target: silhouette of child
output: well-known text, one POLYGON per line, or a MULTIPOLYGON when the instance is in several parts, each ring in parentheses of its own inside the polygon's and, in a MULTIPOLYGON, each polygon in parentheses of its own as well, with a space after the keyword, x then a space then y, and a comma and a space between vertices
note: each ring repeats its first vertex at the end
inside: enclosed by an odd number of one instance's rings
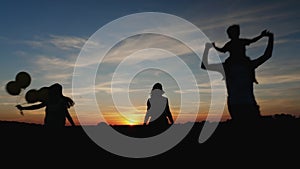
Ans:
POLYGON ((72 126, 76 126, 68 110, 68 108, 69 108, 74 105, 74 103, 72 99, 63 95, 62 92, 62 85, 56 83, 47 88, 48 89, 47 98, 42 99, 40 104, 33 105, 25 107, 24 107, 20 105, 15 106, 20 110, 34 110, 46 107, 45 112, 44 124, 45 126, 54 127, 61 127, 65 126, 66 120, 67 118, 68 120, 72 126))
POLYGON ((165 94, 160 83, 155 83, 151 91, 151 96, 147 101, 147 110, 144 121, 144 125, 146 125, 148 123, 150 125, 165 128, 163 127, 169 126, 169 125, 174 123, 173 119, 169 106, 168 98, 167 98, 161 95, 165 94))
MULTIPOLYGON (((250 58, 246 56, 246 46, 250 45, 250 44, 255 42, 262 38, 262 37, 266 36, 267 32, 266 30, 263 30, 260 35, 257 36, 251 39, 244 38, 240 38, 240 27, 238 24, 234 24, 230 26, 229 26, 226 31, 230 40, 231 41, 226 42, 226 44, 222 47, 221 48, 216 46, 214 41, 212 44, 213 46, 217 51, 224 53, 229 52, 229 58, 226 59, 227 62, 234 62, 240 59, 242 59, 247 62, 251 59, 250 58)), ((253 69, 252 76, 251 74, 253 81, 257 84, 258 84, 257 80, 255 76, 255 72, 253 69)))
POLYGON ((226 42, 226 44, 222 47, 221 48, 216 46, 214 41, 212 44, 213 46, 217 51, 224 53, 229 52, 230 54, 229 58, 234 59, 243 58, 247 57, 246 54, 246 46, 250 45, 250 44, 255 42, 262 38, 262 37, 266 35, 266 30, 262 31, 261 34, 251 39, 244 38, 240 38, 240 26, 236 24, 229 26, 226 31, 230 40, 231 41, 226 42))

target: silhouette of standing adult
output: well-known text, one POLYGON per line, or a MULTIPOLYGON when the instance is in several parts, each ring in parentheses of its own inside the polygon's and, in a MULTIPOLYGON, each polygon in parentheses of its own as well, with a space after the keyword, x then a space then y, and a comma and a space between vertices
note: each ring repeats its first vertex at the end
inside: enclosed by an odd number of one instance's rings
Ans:
POLYGON ((225 76, 224 74, 222 75, 225 77, 227 92, 227 103, 230 116, 233 121, 238 122, 247 122, 255 120, 258 120, 261 116, 260 110, 255 98, 253 88, 253 71, 259 66, 268 60, 272 55, 273 46, 274 40, 274 36, 272 32, 266 31, 263 35, 268 37, 268 43, 266 48, 264 54, 256 59, 252 60, 248 59, 240 59, 230 60, 227 58, 224 63, 212 64, 208 64, 208 55, 209 49, 214 46, 210 43, 206 43, 202 61, 201 66, 202 69, 221 72, 222 73, 224 69, 225 76))
POLYGON ((74 105, 74 103, 72 99, 63 95, 62 92, 62 85, 56 83, 48 87, 47 97, 42 100, 40 104, 33 105, 25 107, 21 106, 22 105, 17 105, 18 110, 32 110, 39 109, 45 107, 45 112, 44 125, 48 127, 61 127, 65 126, 67 118, 68 120, 72 126, 76 126, 68 110, 68 108, 69 108, 74 105))
POLYGON ((161 96, 165 93, 163 90, 161 83, 155 83, 152 88, 151 92, 151 96, 147 101, 147 111, 144 120, 144 125, 149 125, 155 127, 164 129, 165 128, 174 123, 172 115, 169 106, 169 102, 167 97, 161 96))

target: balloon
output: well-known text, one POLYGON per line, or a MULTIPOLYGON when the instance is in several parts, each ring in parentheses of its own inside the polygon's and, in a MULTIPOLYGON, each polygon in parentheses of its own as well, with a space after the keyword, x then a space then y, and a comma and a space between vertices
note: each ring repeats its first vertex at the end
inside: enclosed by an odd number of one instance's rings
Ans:
POLYGON ((38 93, 37 92, 38 96, 38 101, 41 101, 42 102, 47 100, 48 98, 48 89, 49 91, 48 87, 43 87, 41 88, 37 91, 38 93))
POLYGON ((25 94, 25 98, 28 103, 34 103, 38 101, 38 91, 36 89, 32 89, 26 92, 28 93, 25 94))
POLYGON ((19 84, 20 88, 23 88, 24 89, 29 86, 31 82, 31 78, 29 74, 26 72, 20 72, 16 75, 16 79, 15 77, 17 83, 19 84))
POLYGON ((21 91, 21 89, 19 85, 16 81, 9 81, 6 85, 6 90, 9 94, 14 95, 19 95, 21 91))

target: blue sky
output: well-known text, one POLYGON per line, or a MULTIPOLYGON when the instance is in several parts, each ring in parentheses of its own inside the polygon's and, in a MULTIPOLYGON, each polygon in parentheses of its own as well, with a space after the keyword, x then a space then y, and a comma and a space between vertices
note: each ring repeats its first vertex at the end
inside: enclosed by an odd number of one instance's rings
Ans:
MULTIPOLYGON (((75 63, 81 49, 90 36, 103 26, 123 16, 143 12, 161 12, 171 14, 182 18, 197 26, 206 36, 211 41, 215 41, 217 45, 222 45, 228 40, 225 30, 230 24, 241 24, 241 37, 253 37, 259 34, 262 30, 267 29, 275 33, 275 43, 273 57, 257 70, 257 78, 260 84, 255 86, 255 93, 263 114, 288 113, 296 115, 300 115, 298 102, 300 97, 299 86, 300 60, 296 51, 299 47, 300 35, 300 21, 299 2, 295 0, 277 1, 263 1, 253 0, 249 1, 227 0, 218 2, 189 0, 185 1, 159 1, 153 0, 137 1, 133 0, 127 1, 116 0, 98 1, 46 1, 42 0, 38 1, 27 0, 29 1, 1 1, 0 12, 1 25, 0 30, 0 53, 1 59, 0 70, 0 120, 15 120, 42 123, 43 117, 43 110, 29 112, 24 116, 20 116, 14 106, 21 98, 8 95, 5 90, 5 84, 14 78, 17 73, 22 70, 30 72, 33 79, 30 88, 39 88, 58 82, 63 83, 65 94, 71 96, 72 77, 75 63)), ((147 37, 134 37, 116 46, 115 51, 127 54, 126 51, 131 49, 160 45, 164 48, 172 50, 167 44, 171 45, 175 42, 167 38, 151 36, 147 37), (141 46, 132 46, 137 44, 141 46)), ((203 98, 199 104, 204 107, 202 113, 207 111, 210 94, 203 91, 207 88, 207 73, 197 67, 198 63, 188 50, 179 45, 177 53, 191 66, 192 71, 197 74, 199 88, 202 93, 203 98)), ((157 77, 151 77, 152 73, 156 75, 155 71, 143 72, 134 80, 142 85, 133 84, 131 89, 139 89, 140 93, 131 96, 137 109, 141 111, 138 120, 142 119, 145 107, 144 103, 152 84, 151 80, 155 81, 157 77)), ((174 81, 166 74, 160 72, 162 79, 167 79, 166 84, 169 97, 174 98, 172 104, 175 113, 177 109, 179 93, 174 81)), ((247 53, 252 59, 258 56, 263 52, 266 42, 265 38, 248 47, 247 53)), ((100 100, 107 97, 109 87, 105 79, 97 81, 97 96, 100 100)), ((114 67, 110 61, 103 65, 102 72, 109 74, 114 67)), ((221 61, 226 58, 227 54, 220 54, 221 61)), ((82 100, 77 102, 76 106, 79 106, 85 102, 82 100)), ((107 112, 111 104, 105 102, 107 112)), ((98 123, 96 119, 86 123, 98 123)), ((75 115, 74 108, 70 111, 75 115)), ((190 121, 187 114, 186 121, 190 121)), ((203 50, 203 45, 198 47, 203 50)))

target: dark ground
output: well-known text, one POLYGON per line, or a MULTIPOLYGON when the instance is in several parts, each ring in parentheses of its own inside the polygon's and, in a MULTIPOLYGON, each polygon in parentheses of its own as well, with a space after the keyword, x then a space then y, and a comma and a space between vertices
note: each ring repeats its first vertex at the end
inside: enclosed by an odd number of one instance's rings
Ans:
MULTIPOLYGON (((299 168, 300 156, 300 119, 277 115, 275 116, 263 119, 258 123, 250 125, 238 125, 228 121, 219 123, 218 127, 210 138, 202 144, 198 143, 198 138, 204 122, 195 123, 192 129, 186 137, 177 145, 170 150, 162 154, 153 157, 145 158, 129 158, 116 155, 109 152, 103 149, 93 142, 86 134, 81 126, 71 127, 68 126, 59 130, 48 129, 41 125, 15 122, 0 121, 1 145, 1 164, 4 166, 20 166, 25 168, 29 167, 48 168, 53 167, 60 168, 64 167, 71 168, 75 167, 94 168, 114 167, 143 168, 157 167, 162 168, 181 167, 185 168, 190 167, 195 167, 199 168, 220 166, 227 168, 260 168, 264 167, 289 168, 299 168)), ((135 137, 140 137, 147 130, 142 126, 113 126, 118 132, 135 137)))

